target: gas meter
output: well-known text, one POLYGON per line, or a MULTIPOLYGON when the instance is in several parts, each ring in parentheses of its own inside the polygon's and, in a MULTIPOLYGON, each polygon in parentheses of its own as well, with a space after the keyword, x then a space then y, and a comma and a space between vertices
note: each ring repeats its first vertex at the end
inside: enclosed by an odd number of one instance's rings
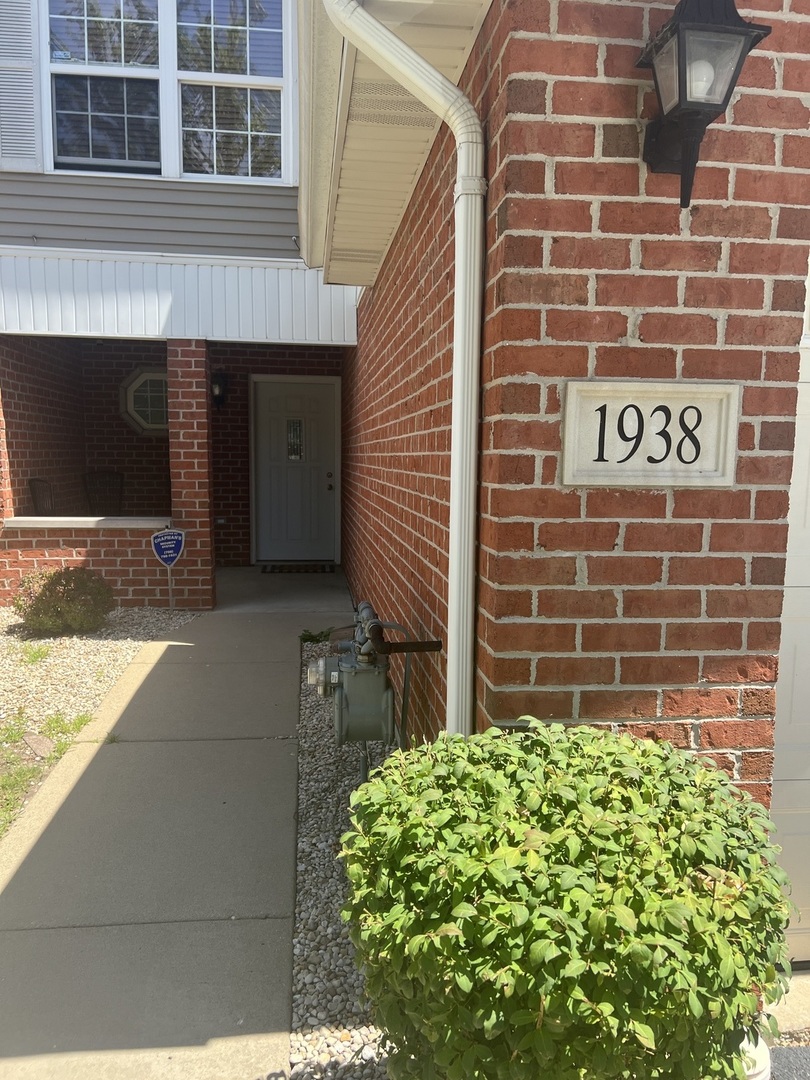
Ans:
POLYGON ((389 744, 400 740, 405 729, 409 676, 410 655, 406 655, 406 667, 399 733, 395 722, 394 693, 389 677, 389 654, 438 651, 443 647, 441 641, 412 641, 390 642, 385 639, 384 629, 394 629, 406 633, 400 624, 381 622, 369 602, 363 602, 358 607, 355 619, 356 627, 353 639, 338 643, 338 655, 311 660, 308 666, 308 685, 315 686, 322 697, 332 697, 336 743, 380 741, 389 744))

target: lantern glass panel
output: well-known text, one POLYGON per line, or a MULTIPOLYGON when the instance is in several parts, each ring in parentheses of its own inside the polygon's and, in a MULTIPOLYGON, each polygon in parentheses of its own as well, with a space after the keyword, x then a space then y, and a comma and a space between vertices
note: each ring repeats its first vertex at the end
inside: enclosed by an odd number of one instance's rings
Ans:
POLYGON ((688 29, 684 31, 687 81, 686 96, 688 101, 718 105, 722 105, 730 91, 735 73, 747 38, 742 35, 688 29))
POLYGON ((678 36, 673 36, 653 59, 656 81, 663 113, 667 115, 679 102, 678 82, 678 36))

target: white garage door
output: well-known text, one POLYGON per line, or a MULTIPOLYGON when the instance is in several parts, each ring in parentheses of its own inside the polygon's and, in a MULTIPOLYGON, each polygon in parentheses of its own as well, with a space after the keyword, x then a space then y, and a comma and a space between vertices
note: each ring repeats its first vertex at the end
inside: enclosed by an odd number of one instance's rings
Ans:
POLYGON ((795 959, 810 960, 810 343, 806 336, 802 357, 802 368, 797 415, 797 429, 790 505, 788 555, 777 700, 775 777, 772 816, 777 826, 777 840, 783 847, 782 864, 792 880, 794 901, 800 909, 791 926, 789 940, 791 954, 795 959))

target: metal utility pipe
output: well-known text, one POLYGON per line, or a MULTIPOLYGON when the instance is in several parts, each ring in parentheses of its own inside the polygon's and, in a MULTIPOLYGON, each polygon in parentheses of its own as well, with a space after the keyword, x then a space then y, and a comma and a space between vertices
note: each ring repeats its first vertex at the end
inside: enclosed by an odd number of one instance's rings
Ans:
POLYGON ((471 734, 474 727, 475 561, 480 359, 480 334, 483 287, 482 276, 485 180, 483 131, 474 107, 460 90, 354 0, 323 0, 327 13, 341 34, 449 126, 456 140, 454 337, 453 341, 448 590, 446 728, 449 733, 471 734))

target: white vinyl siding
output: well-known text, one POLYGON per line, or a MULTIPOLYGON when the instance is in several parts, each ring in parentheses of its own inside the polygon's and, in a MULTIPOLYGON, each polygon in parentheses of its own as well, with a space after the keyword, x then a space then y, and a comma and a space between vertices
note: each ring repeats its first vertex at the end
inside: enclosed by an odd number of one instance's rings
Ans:
POLYGON ((29 0, 0 0, 0 169, 10 171, 37 172, 42 170, 43 164, 39 102, 38 45, 32 6, 29 0))
POLYGON ((14 248, 0 248, 0 333, 47 334, 59 336, 147 338, 187 338, 229 341, 349 345, 356 344, 356 288, 324 285, 320 271, 305 267, 300 261, 255 262, 237 259, 194 258, 74 253, 53 250, 19 253, 14 248))

